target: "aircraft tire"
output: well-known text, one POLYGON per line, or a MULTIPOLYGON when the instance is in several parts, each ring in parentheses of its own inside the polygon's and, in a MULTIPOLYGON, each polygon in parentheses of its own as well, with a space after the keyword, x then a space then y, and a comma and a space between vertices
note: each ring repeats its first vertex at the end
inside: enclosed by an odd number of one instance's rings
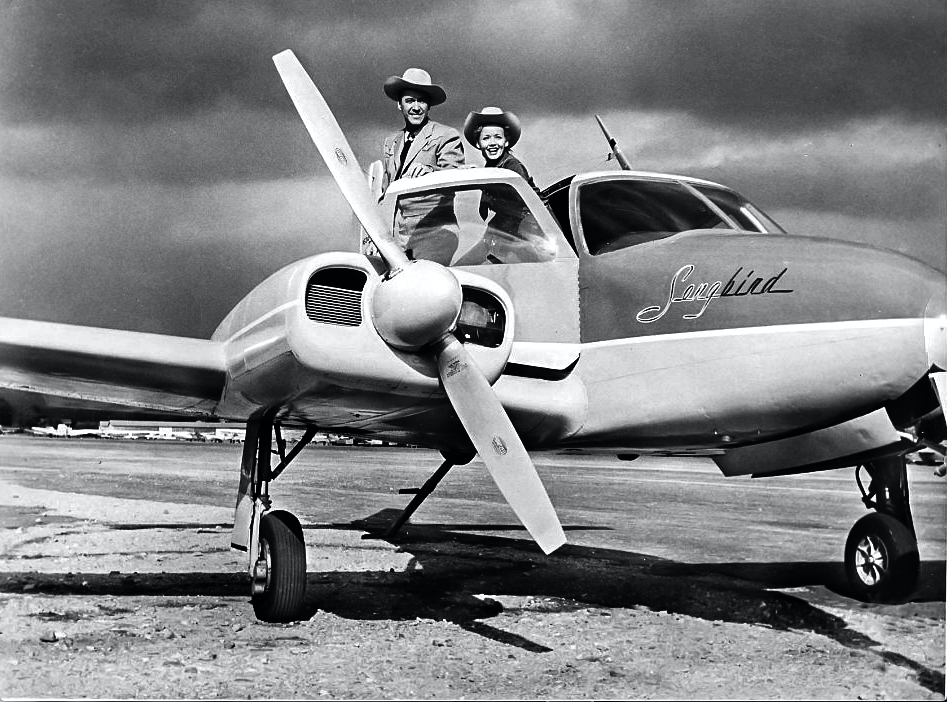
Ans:
POLYGON ((290 513, 283 511, 273 511, 262 516, 260 527, 260 553, 268 562, 268 576, 265 591, 251 598, 256 617, 263 622, 287 622, 297 618, 305 596, 306 580, 306 553, 302 531, 296 518, 290 513))
POLYGON ((845 548, 845 566, 847 578, 856 598, 869 602, 888 603, 902 601, 914 591, 918 581, 920 564, 916 538, 908 527, 893 517, 885 514, 873 513, 861 518, 850 531, 845 548))

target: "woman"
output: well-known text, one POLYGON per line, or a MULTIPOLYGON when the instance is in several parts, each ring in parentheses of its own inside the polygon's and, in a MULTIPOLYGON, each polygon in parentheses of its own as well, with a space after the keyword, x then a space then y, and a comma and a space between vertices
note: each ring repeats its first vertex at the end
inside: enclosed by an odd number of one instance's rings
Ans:
MULTIPOLYGON (((516 191, 508 185, 498 185, 485 188, 480 202, 480 216, 489 223, 482 241, 463 257, 465 265, 471 263, 473 258, 496 263, 529 262, 545 259, 535 247, 543 248, 543 239, 534 219, 516 191)), ((526 168, 510 150, 518 141, 522 132, 517 115, 495 107, 486 107, 479 111, 470 112, 465 121, 463 131, 465 138, 480 151, 484 158, 486 167, 510 169, 524 178, 534 191, 539 192, 526 168)))

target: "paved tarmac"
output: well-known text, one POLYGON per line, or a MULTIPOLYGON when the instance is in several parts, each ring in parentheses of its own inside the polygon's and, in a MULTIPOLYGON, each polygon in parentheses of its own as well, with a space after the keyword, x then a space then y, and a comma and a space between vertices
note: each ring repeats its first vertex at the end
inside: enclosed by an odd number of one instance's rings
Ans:
MULTIPOLYGON (((300 696, 436 697, 464 691, 468 696, 584 696, 733 697, 732 690, 770 690, 769 698, 841 697, 864 673, 838 664, 840 679, 815 688, 801 679, 796 688, 772 688, 786 641, 760 642, 758 629, 800 633, 846 650, 872 652, 872 675, 895 687, 868 686, 861 698, 943 697, 947 484, 925 466, 910 470, 912 501, 922 562, 922 584, 908 603, 872 606, 847 598, 840 558, 849 527, 865 513, 851 470, 769 479, 723 478, 710 461, 650 458, 625 463, 612 457, 553 452, 534 457, 570 541, 553 556, 544 557, 517 523, 478 461, 454 469, 396 539, 367 538, 391 521, 411 497, 397 494, 399 487, 419 487, 440 461, 433 451, 371 447, 316 447, 307 449, 272 487, 274 506, 298 515, 306 531, 309 571, 308 615, 311 624, 323 616, 384 625, 378 638, 403 636, 399 622, 436 621, 462 629, 497 649, 541 653, 559 649, 519 633, 503 618, 531 610, 524 602, 556 602, 555 612, 599 612, 615 618, 635 611, 678 616, 686 625, 750 626, 746 639, 727 638, 734 651, 756 650, 757 678, 741 667, 750 687, 733 688, 726 672, 710 678, 702 665, 729 665, 701 654, 688 687, 680 676, 643 688, 614 680, 624 672, 604 673, 604 683, 576 688, 522 678, 523 689, 491 687, 489 679, 460 689, 434 680, 419 694, 399 678, 382 689, 355 685, 312 692, 300 696), (434 595, 415 586, 421 573, 439 584, 434 595)), ((55 597, 99 596, 114 600, 196 598, 201 607, 221 607, 252 624, 254 615, 246 600, 243 556, 228 549, 241 446, 3 436, 0 440, 0 597, 5 606, 0 632, 43 637, 42 629, 20 627, 55 609, 55 597)), ((55 694, 62 688, 29 687, 20 654, 0 649, 14 664, 8 685, 0 693, 55 694)), ((159 684, 97 688, 100 696, 167 696, 159 684)), ((697 647, 700 638, 690 633, 677 644, 697 647)), ((234 694, 220 681, 207 694, 234 694)), ((360 627, 342 636, 373 637, 360 627)), ((38 665, 47 646, 29 654, 38 665)), ((608 628, 596 629, 599 640, 607 638, 608 628)))

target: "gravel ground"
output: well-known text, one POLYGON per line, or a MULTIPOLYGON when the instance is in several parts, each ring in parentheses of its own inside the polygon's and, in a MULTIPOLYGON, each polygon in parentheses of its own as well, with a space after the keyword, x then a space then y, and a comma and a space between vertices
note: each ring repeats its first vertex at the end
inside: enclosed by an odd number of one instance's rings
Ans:
MULTIPOLYGON (((114 488, 135 472, 113 475, 113 489, 79 491, 10 467, 10 454, 0 452, 0 692, 3 697, 85 698, 562 699, 944 699, 945 654, 943 561, 923 563, 934 589, 903 605, 887 606, 852 603, 824 586, 770 589, 727 568, 706 567, 620 549, 570 545, 548 559, 521 537, 448 531, 438 524, 411 524, 399 541, 364 540, 366 523, 314 523, 307 521, 308 593, 302 620, 288 625, 261 624, 252 618, 242 555, 229 550, 230 506, 196 506, 187 500, 132 499, 114 488)), ((26 467, 45 467, 43 455, 26 467)), ((146 462, 137 469, 161 471, 146 462)))

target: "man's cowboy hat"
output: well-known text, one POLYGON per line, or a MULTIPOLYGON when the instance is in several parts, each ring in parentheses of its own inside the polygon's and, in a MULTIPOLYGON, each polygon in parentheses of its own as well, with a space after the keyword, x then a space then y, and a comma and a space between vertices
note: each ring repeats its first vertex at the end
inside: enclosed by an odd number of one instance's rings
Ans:
POLYGON ((479 112, 473 111, 469 113, 464 123, 463 132, 465 137, 472 145, 477 146, 478 133, 481 126, 499 126, 504 128, 508 144, 508 148, 513 146, 519 139, 521 134, 520 122, 513 112, 506 112, 497 107, 485 107, 479 112))
POLYGON ((402 77, 392 76, 387 79, 384 84, 384 90, 387 96, 393 100, 399 101, 405 90, 414 90, 426 94, 429 98, 429 102, 431 106, 440 104, 446 101, 446 94, 442 87, 432 83, 430 75, 427 71, 417 68, 409 68, 404 73, 402 77))

